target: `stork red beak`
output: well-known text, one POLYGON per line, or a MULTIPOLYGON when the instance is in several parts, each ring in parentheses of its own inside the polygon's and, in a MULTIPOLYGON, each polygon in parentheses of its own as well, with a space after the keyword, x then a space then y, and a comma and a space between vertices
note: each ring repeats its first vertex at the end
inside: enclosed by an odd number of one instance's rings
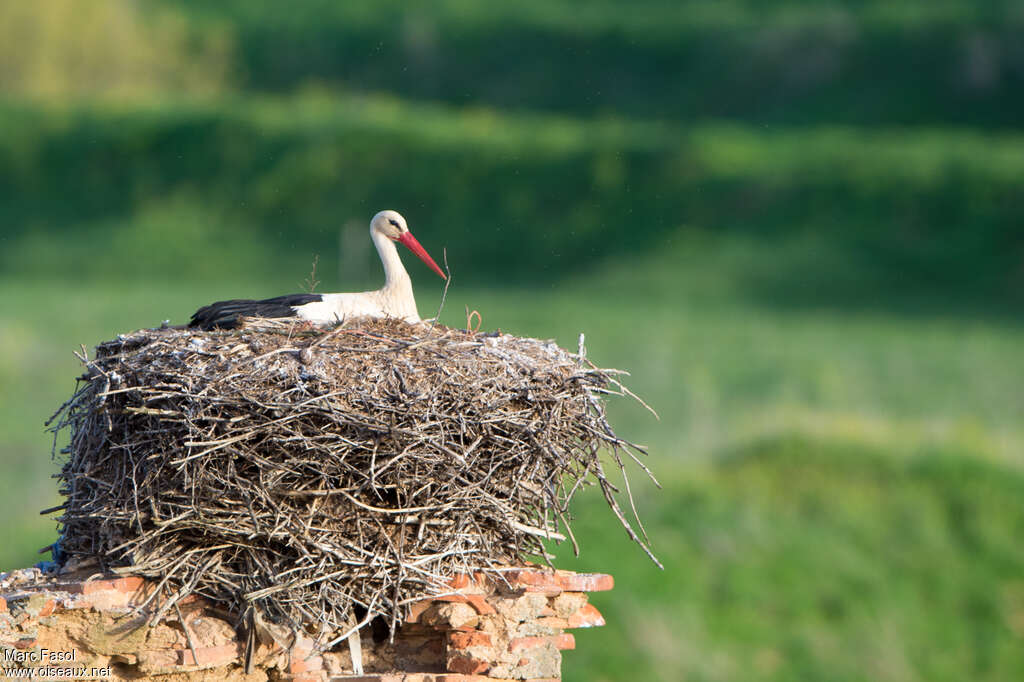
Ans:
POLYGON ((443 279, 447 279, 446 275, 426 251, 413 236, 410 232, 404 232, 397 240, 408 248, 443 279))

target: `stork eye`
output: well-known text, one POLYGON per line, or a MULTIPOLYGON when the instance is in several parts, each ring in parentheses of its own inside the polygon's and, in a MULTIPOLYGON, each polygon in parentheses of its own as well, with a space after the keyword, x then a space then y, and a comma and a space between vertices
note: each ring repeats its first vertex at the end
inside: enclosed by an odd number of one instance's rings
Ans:
POLYGON ((398 221, 392 218, 390 220, 389 218, 389 223, 397 228, 398 227, 400 227, 398 221))

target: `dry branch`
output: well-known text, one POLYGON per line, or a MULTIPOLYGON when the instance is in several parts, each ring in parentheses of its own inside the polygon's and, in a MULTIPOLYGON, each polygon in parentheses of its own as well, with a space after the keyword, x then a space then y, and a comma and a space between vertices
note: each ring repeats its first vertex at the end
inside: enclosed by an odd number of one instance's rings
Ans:
POLYGON ((644 450, 616 436, 605 418, 602 395, 628 395, 613 375, 552 342, 380 320, 324 331, 279 321, 256 320, 240 330, 213 333, 174 329, 144 330, 99 345, 72 399, 55 414, 55 430, 69 430, 70 442, 60 478, 64 496, 61 549, 66 556, 157 578, 164 601, 160 615, 193 592, 224 604, 240 617, 255 608, 260 617, 312 630, 325 641, 378 614, 395 625, 413 600, 444 592, 451 575, 546 556, 544 541, 573 538, 567 504, 583 485, 596 483, 630 536, 654 559, 645 541, 631 529, 598 457, 606 450, 619 469, 644 450))

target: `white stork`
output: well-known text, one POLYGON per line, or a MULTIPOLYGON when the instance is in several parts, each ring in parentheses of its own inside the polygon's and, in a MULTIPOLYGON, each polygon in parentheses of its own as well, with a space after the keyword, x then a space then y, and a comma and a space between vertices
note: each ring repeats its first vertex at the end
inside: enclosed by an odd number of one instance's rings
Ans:
POLYGON ((261 300, 239 299, 216 302, 201 308, 194 313, 188 326, 206 330, 237 327, 240 316, 267 317, 296 317, 318 324, 330 324, 354 317, 395 317, 411 322, 420 322, 410 279, 401 261, 395 245, 396 240, 406 246, 441 277, 447 279, 441 269, 409 231, 404 218, 396 211, 384 210, 374 216, 370 224, 370 235, 380 257, 385 271, 385 284, 380 290, 358 293, 292 294, 261 300))

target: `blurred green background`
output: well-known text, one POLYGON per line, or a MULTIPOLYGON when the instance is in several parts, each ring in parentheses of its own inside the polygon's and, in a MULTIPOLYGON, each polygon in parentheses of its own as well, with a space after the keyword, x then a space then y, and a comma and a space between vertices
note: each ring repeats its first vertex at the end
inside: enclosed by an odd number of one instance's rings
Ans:
MULTIPOLYGON (((1024 678, 1024 7, 1017 1, 923 0, 525 0, 504 4, 468 0, 267 2, 178 0, 0 0, 0 458, 1 570, 30 565, 55 537, 54 524, 36 510, 58 503, 44 420, 70 395, 80 366, 71 351, 139 327, 185 321, 195 307, 220 298, 299 292, 317 255, 321 291, 369 289, 382 280, 365 228, 377 209, 397 208, 439 262, 445 251, 454 277, 441 321, 464 327, 466 307, 481 311, 485 328, 555 339, 572 349, 581 330, 596 363, 631 370, 630 386, 661 412, 660 422, 629 403, 610 406, 621 435, 647 444, 663 490, 638 482, 640 509, 666 571, 658 571, 622 534, 598 494, 586 494, 577 508, 582 555, 559 549, 563 567, 614 573, 617 589, 594 597, 609 625, 579 634, 563 665, 568 680, 1004 680, 1024 678)), ((421 264, 407 258, 423 316, 438 309, 441 286, 421 264)))

